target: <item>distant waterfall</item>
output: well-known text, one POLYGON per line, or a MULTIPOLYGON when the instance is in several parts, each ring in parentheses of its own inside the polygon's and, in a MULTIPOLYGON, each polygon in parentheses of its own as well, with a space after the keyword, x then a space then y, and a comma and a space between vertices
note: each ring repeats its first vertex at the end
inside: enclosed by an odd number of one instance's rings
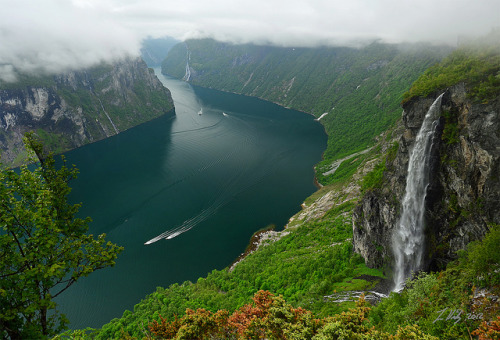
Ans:
MULTIPOLYGON (((189 82, 191 74, 190 69, 189 62, 190 58, 190 54, 189 50, 187 50, 187 54, 185 70, 185 74, 183 78, 186 82, 189 82)), ((187 44, 186 47, 187 49, 187 44)))
POLYGON ((402 212, 399 223, 393 232, 392 244, 396 262, 394 274, 395 291, 400 291, 404 286, 405 280, 414 272, 420 269, 422 264, 424 243, 424 220, 425 200, 428 184, 429 186, 429 158, 432 145, 432 140, 439 120, 441 108, 441 101, 443 94, 441 94, 434 102, 429 109, 425 117, 421 127, 417 135, 414 147, 411 153, 409 160, 407 180, 405 194, 402 204, 402 212))
MULTIPOLYGON (((102 109, 104 113, 107 117, 114 129, 116 134, 120 133, 118 129, 107 112, 104 108, 103 104, 101 100, 97 94, 95 93, 93 89, 87 73, 88 72, 84 71, 85 77, 86 82, 89 84, 88 86, 91 93, 96 97, 99 102, 102 109)), ((100 124, 107 137, 109 137, 109 136, 106 129, 105 130, 101 123, 100 122, 100 124)))
POLYGON ((185 74, 183 78, 186 82, 189 82, 190 78, 190 70, 189 61, 187 61, 186 64, 185 70, 185 74))
POLYGON ((94 93, 94 94, 100 103, 102 109, 104 113, 107 117, 109 121, 113 127, 114 129, 116 134, 120 133, 119 132, 118 128, 116 126, 107 112, 104 108, 104 107, 100 98, 94 93))

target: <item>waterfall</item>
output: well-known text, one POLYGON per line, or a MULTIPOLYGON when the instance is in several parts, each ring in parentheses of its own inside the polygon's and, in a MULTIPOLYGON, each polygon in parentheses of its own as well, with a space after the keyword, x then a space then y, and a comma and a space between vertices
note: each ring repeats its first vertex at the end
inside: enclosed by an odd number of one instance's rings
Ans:
POLYGON ((189 61, 186 62, 185 70, 185 74, 183 78, 186 82, 189 82, 190 78, 190 70, 189 61))
MULTIPOLYGON (((190 57, 190 52, 191 51, 187 50, 187 57, 185 69, 185 74, 183 78, 186 82, 189 82, 191 74, 190 69, 189 63, 190 57)), ((186 48, 188 48, 187 46, 186 44, 186 48)))
POLYGON ((394 291, 400 291, 404 286, 404 282, 412 273, 421 269, 423 256, 424 240, 424 220, 425 200, 428 184, 429 186, 429 159, 432 142, 440 115, 441 101, 443 94, 441 94, 433 103, 427 112, 421 127, 417 135, 414 146, 409 159, 408 172, 405 193, 402 203, 402 211, 399 223, 394 231, 392 239, 392 245, 395 258, 394 283, 394 291))
MULTIPOLYGON (((103 104, 101 100, 97 94, 94 91, 92 87, 91 83, 88 78, 89 78, 87 73, 88 72, 84 71, 85 77, 86 82, 88 83, 89 91, 96 97, 99 102, 102 109, 104 113, 107 117, 114 129, 116 134, 120 133, 119 132, 119 131, 109 115, 104 108, 103 104)), ((107 132, 106 129, 104 129, 103 125, 100 123, 101 126, 106 135, 106 137, 109 137, 107 132)))
POLYGON ((107 117, 114 129, 116 134, 120 133, 119 132, 119 131, 109 115, 106 110, 105 110, 101 100, 95 93, 94 94, 100 103, 102 109, 104 113, 107 117))

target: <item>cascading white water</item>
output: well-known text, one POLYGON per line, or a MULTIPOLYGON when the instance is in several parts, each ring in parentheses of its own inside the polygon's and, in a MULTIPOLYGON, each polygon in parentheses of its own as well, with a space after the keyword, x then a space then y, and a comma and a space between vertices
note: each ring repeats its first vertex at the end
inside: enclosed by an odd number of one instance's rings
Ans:
POLYGON ((187 82, 189 82, 191 74, 190 69, 189 63, 190 57, 190 52, 186 44, 187 52, 186 63, 185 70, 185 74, 183 78, 182 79, 187 82))
POLYGON ((417 135, 415 143, 409 159, 408 171, 405 195, 402 204, 402 212, 399 222, 394 231, 392 239, 392 245, 395 258, 394 283, 394 287, 393 291, 400 291, 404 286, 404 282, 412 273, 421 269, 424 244, 424 218, 425 200, 428 184, 429 186, 429 158, 432 145, 432 139, 435 133, 439 118, 441 109, 441 101, 443 94, 441 94, 434 102, 427 112, 421 127, 417 135))

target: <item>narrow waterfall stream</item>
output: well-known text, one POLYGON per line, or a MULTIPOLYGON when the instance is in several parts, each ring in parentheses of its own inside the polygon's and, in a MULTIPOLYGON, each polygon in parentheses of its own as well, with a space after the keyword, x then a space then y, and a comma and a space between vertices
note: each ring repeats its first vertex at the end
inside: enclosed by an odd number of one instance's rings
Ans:
POLYGON ((441 112, 441 101, 443 94, 441 94, 433 103, 427 112, 421 127, 417 135, 414 146, 409 159, 408 172, 405 193, 402 203, 402 211, 399 223, 395 228, 392 239, 392 246, 395 257, 394 280, 394 291, 398 291, 402 290, 406 279, 421 268, 423 256, 424 244, 424 227, 425 223, 424 219, 425 201, 427 190, 429 183, 429 159, 432 142, 441 112))

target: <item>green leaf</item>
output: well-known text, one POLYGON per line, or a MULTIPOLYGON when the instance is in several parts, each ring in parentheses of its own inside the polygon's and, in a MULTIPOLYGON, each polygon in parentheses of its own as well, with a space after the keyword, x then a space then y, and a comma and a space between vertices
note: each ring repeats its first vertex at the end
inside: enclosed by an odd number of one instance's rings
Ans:
POLYGON ((90 218, 81 219, 75 217, 80 206, 67 203, 67 196, 71 190, 68 183, 71 179, 76 178, 78 171, 75 167, 68 168, 63 157, 63 167, 56 169, 53 157, 44 153, 43 146, 31 132, 24 139, 26 147, 39 161, 35 167, 22 166, 19 172, 7 169, 0 170, 0 265, 0 338, 43 338, 56 335, 67 326, 67 319, 56 310, 56 303, 51 300, 80 278, 100 269, 114 265, 117 256, 124 249, 106 241, 104 234, 95 239, 90 235, 86 235, 90 218))

